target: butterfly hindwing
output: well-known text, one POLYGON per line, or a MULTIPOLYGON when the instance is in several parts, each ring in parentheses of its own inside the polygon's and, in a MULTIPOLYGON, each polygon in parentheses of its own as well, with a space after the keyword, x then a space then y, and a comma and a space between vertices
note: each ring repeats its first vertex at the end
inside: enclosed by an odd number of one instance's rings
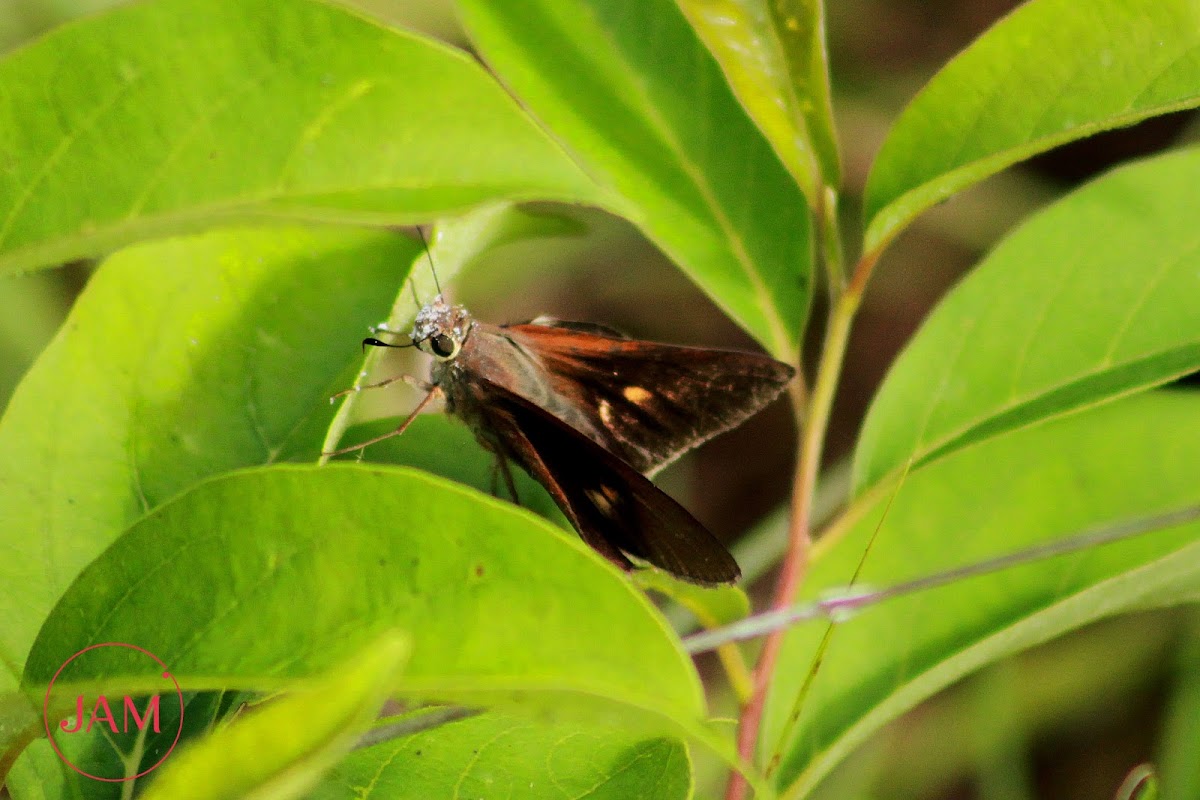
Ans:
POLYGON ((741 573, 730 553, 690 513, 619 457, 547 412, 503 386, 481 379, 475 386, 480 412, 506 451, 502 454, 515 460, 546 488, 588 544, 625 569, 633 566, 625 554, 636 557, 689 581, 708 585, 734 582, 741 573))

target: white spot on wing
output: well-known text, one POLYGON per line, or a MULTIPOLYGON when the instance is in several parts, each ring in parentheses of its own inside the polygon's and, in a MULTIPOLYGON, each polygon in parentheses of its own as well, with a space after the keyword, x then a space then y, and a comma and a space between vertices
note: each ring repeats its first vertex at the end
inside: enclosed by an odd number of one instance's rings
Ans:
POLYGON ((602 422, 606 425, 611 425, 612 421, 612 408, 608 401, 601 399, 599 406, 599 415, 602 422))

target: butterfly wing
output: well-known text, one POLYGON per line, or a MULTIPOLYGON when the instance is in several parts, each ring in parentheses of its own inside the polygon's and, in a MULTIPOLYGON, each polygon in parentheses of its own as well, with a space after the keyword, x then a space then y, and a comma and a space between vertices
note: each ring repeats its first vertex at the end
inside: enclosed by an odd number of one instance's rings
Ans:
POLYGON ((704 348, 675 346, 627 339, 609 329, 541 319, 532 323, 506 326, 496 329, 540 366, 557 402, 544 404, 549 411, 563 418, 641 473, 653 473, 685 451, 741 423, 780 394, 794 375, 793 367, 760 354, 704 348))
POLYGON ((691 582, 709 585, 736 582, 741 569, 723 545, 682 506, 621 459, 558 418, 501 385, 480 378, 474 385, 476 409, 493 442, 544 486, 589 545, 625 569, 633 567, 626 553, 691 582))

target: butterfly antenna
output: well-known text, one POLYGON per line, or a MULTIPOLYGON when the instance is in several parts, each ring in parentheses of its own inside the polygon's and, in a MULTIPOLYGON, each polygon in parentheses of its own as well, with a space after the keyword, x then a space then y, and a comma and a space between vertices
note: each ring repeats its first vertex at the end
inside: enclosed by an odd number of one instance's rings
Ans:
POLYGON ((423 231, 418 225, 417 232, 424 246, 431 269, 431 273, 433 277, 438 294, 441 295, 442 291, 439 282, 429 246, 423 231))

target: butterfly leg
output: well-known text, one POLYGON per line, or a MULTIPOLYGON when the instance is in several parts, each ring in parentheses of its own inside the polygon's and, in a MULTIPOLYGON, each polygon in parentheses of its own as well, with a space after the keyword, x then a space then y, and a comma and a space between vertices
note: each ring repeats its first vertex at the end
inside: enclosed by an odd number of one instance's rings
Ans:
POLYGON ((323 456, 332 457, 362 449, 370 445, 404 433, 407 428, 417 417, 421 412, 441 391, 439 387, 433 386, 425 397, 414 409, 401 425, 394 430, 359 443, 333 451, 322 453, 323 456))
POLYGON ((427 382, 406 374, 402 374, 371 384, 357 385, 337 393, 330 397, 331 402, 341 397, 365 390, 380 388, 402 381, 422 391, 431 392, 435 387, 427 382))
POLYGON ((514 480, 509 465, 508 460, 502 455, 497 452, 493 467, 491 479, 493 496, 499 496, 497 482, 498 475, 503 475, 508 492, 513 503, 519 505, 520 503, 514 480))

